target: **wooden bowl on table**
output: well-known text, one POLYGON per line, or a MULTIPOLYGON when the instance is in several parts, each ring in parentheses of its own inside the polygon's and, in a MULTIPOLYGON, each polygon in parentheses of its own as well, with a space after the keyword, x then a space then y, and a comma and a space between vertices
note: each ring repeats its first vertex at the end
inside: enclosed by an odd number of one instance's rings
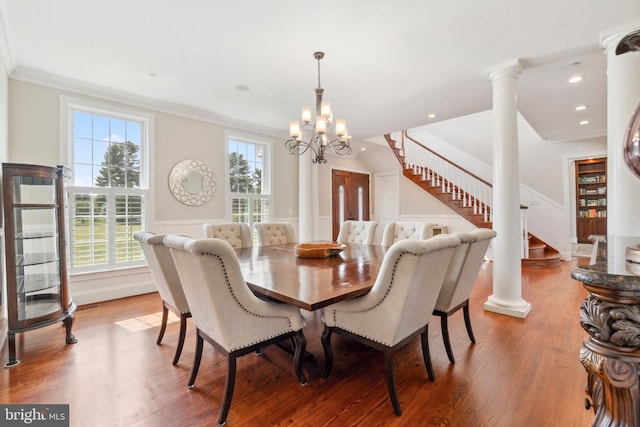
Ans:
POLYGON ((347 247, 344 244, 331 242, 323 242, 321 243, 303 243, 296 245, 295 250, 296 256, 302 258, 325 258, 337 255, 347 247))

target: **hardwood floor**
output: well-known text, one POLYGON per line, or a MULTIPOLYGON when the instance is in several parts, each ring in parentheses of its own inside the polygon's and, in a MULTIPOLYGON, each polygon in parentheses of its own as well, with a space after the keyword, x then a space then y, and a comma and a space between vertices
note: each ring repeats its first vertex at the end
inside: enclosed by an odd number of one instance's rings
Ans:
MULTIPOLYGON (((587 294, 582 285, 569 277, 571 269, 588 258, 575 259, 556 268, 523 269, 523 298, 532 304, 532 311, 525 320, 483 311, 483 304, 492 292, 492 263, 484 263, 470 302, 472 323, 477 343, 472 346, 467 337, 461 311, 450 318, 450 331, 456 365, 450 364, 443 346, 438 317, 431 318, 429 338, 436 382, 429 382, 422 360, 419 337, 397 354, 395 364, 396 379, 403 416, 395 417, 387 394, 382 354, 335 335, 332 339, 335 359, 331 376, 325 380, 312 373, 308 386, 298 384, 289 355, 275 347, 265 349, 261 356, 250 354, 239 359, 235 391, 227 426, 503 426, 589 426, 594 413, 584 409, 586 374, 578 358, 581 342, 587 336, 578 323, 579 304, 587 294)), ((88 426, 216 426, 225 381, 226 361, 207 344, 194 390, 187 388, 195 341, 193 322, 189 320, 188 336, 179 364, 171 365, 178 333, 178 321, 169 325, 162 345, 155 345, 162 303, 156 293, 82 307, 77 313, 73 331, 79 342, 73 346, 64 344, 64 328, 56 325, 18 335, 16 343, 21 364, 10 369, 0 369, 0 403, 70 404, 70 425, 79 427, 88 426)), ((307 348, 322 364, 323 358, 320 342, 321 324, 316 314, 305 331, 308 342, 307 348)), ((2 364, 8 359, 4 351, 2 364)))

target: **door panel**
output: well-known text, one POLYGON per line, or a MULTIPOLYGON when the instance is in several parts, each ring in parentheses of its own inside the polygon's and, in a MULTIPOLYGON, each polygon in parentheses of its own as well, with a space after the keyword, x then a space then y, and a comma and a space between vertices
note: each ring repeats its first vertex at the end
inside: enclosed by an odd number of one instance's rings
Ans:
POLYGON ((365 174, 338 170, 332 170, 332 230, 333 240, 337 239, 341 224, 346 220, 356 220, 369 221, 370 215, 369 175, 365 174))

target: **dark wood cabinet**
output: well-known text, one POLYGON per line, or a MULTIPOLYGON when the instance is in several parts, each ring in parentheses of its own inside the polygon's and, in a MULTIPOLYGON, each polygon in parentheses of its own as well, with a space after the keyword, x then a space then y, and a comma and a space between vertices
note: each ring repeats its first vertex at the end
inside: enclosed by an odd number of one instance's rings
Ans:
POLYGON ((590 243, 588 237, 591 235, 607 235, 607 158, 598 158, 596 159, 581 160, 575 162, 576 184, 576 231, 578 243, 590 243))
POLYGON ((71 331, 76 307, 68 292, 66 256, 65 217, 66 210, 65 179, 70 175, 69 170, 61 166, 55 167, 4 163, 2 167, 5 240, 9 359, 6 368, 20 363, 16 357, 15 334, 42 327, 62 321, 66 329, 66 340, 68 344, 77 342, 71 331))

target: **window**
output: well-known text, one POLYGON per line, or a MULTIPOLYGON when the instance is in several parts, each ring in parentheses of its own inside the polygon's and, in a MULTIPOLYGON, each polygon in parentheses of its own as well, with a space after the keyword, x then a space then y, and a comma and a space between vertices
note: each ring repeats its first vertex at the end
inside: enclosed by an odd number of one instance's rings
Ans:
MULTIPOLYGON (((259 142, 228 136, 228 162, 229 192, 231 215, 231 221, 248 223, 252 231, 254 223, 269 222, 271 215, 271 198, 269 164, 269 144, 265 142, 259 142)), ((254 230, 254 242, 257 237, 254 230)))
POLYGON ((140 265, 144 265, 144 256, 139 245, 133 238, 133 234, 145 229, 146 223, 148 196, 147 176, 148 118, 125 115, 68 104, 69 161, 73 170, 73 179, 69 189, 69 262, 72 273, 113 269, 140 265))

